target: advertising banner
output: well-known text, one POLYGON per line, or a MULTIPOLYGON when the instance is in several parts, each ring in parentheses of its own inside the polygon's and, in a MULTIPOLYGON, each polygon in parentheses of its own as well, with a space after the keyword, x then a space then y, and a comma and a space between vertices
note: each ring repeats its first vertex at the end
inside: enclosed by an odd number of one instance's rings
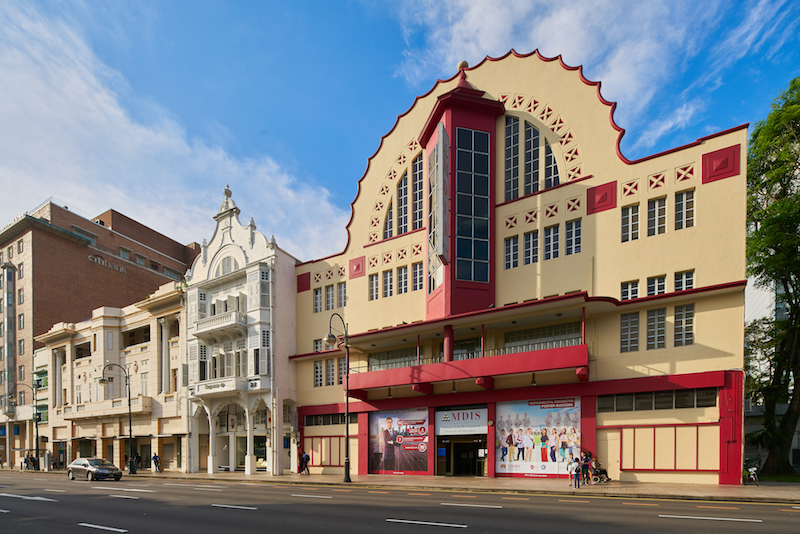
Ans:
POLYGON ((414 475, 427 474, 428 468, 427 453, 429 444, 428 437, 429 431, 428 410, 424 409, 414 410, 375 412, 370 413, 369 426, 369 445, 370 451, 369 472, 379 474, 403 474, 414 475))
POLYGON ((495 445, 497 450, 496 457, 496 476, 554 477, 567 475, 567 466, 571 455, 578 459, 580 455, 580 397, 555 399, 506 402, 498 402, 496 406, 495 445))

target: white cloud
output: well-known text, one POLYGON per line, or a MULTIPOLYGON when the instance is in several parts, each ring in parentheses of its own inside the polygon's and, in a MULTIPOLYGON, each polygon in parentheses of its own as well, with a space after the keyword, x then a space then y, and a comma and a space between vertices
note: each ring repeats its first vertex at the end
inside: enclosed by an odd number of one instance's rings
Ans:
MULTIPOLYGON (((685 119, 699 110, 697 104, 686 100, 698 98, 698 94, 688 92, 673 102, 658 102, 660 118, 649 124, 648 115, 658 96, 682 77, 693 63, 701 75, 691 87, 702 87, 703 96, 714 90, 719 72, 744 56, 752 54, 776 40, 782 42, 793 34, 787 29, 797 25, 796 16, 786 14, 786 0, 760 0, 741 5, 715 0, 700 2, 692 0, 663 1, 617 0, 551 2, 546 0, 510 1, 442 0, 435 2, 414 0, 397 4, 397 15, 409 37, 405 58, 396 73, 413 85, 425 79, 453 75, 458 60, 466 59, 474 66, 487 55, 497 57, 513 48, 522 54, 537 49, 545 56, 561 55, 567 65, 583 65, 586 78, 602 82, 603 97, 618 104, 615 117, 618 124, 638 134, 642 127, 647 133, 635 143, 637 148, 652 147, 662 135, 691 124, 685 119), (721 43, 713 47, 709 44, 719 39, 721 43)), ((777 53, 774 45, 766 53, 777 53)))
MULTIPOLYGON (((212 218, 223 198, 221 189, 229 183, 245 224, 253 216, 260 231, 275 235, 279 245, 302 259, 318 258, 342 250, 346 241, 345 225, 350 214, 334 205, 327 190, 313 184, 299 182, 268 155, 255 159, 235 158, 218 146, 211 146, 199 139, 188 139, 183 127, 166 111, 144 101, 137 104, 147 108, 146 121, 134 119, 120 101, 119 91, 129 91, 124 79, 101 62, 74 25, 57 16, 47 16, 28 4, 0 3, 0 118, 0 188, 14 194, 0 196, 0 219, 8 221, 52 195, 93 215, 111 207, 183 243, 210 238, 214 223, 212 218)), ((222 126, 217 127, 218 139, 224 139, 226 132, 222 126)))

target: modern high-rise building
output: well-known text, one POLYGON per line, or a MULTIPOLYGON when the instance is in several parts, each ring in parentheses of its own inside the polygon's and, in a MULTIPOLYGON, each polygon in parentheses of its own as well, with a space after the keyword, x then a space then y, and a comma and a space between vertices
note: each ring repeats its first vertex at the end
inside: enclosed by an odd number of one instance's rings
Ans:
POLYGON ((602 98, 599 85, 557 58, 512 53, 471 67, 461 64, 457 76, 439 82, 399 117, 371 158, 353 203, 346 248, 340 253, 297 266, 296 365, 300 444, 311 457, 311 472, 343 472, 348 451, 353 473, 538 477, 565 476, 568 457, 588 451, 618 480, 739 484, 743 446, 742 415, 746 192, 746 125, 735 127, 668 151, 631 161, 619 149, 624 130, 614 122, 615 105, 602 98), (340 336, 337 348, 327 349, 322 342, 329 330, 340 336), (350 410, 349 436, 345 436, 345 413, 350 410))
MULTIPOLYGON (((17 420, 15 405, 21 407, 31 404, 33 395, 33 353, 45 344, 35 341, 35 336, 45 333, 57 322, 74 323, 91 318, 93 310, 101 306, 122 307, 143 299, 162 285, 173 280, 179 281, 199 251, 199 244, 183 245, 113 210, 109 210, 94 218, 85 218, 52 198, 38 207, 18 217, 0 231, 0 270, 1 274, 0 311, 2 318, 0 333, 0 457, 11 463, 35 447, 31 420, 17 420)), ((46 411, 46 405, 36 406, 36 412, 46 411)))

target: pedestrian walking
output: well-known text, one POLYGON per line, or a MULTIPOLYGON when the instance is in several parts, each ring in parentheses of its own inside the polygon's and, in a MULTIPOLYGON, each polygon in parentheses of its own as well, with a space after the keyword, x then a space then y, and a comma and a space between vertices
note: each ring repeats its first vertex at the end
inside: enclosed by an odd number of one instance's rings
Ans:
POLYGON ((580 462, 575 458, 570 466, 570 469, 573 475, 574 489, 580 489, 581 466, 580 462))

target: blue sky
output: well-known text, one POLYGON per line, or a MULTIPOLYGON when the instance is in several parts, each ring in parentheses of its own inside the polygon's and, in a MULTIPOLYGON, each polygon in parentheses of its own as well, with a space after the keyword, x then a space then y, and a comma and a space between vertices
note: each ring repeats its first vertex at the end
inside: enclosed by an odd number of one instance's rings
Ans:
POLYGON ((567 65, 582 65, 587 79, 601 81, 604 99, 617 102, 616 122, 626 130, 621 150, 631 160, 690 142, 714 132, 765 118, 772 100, 800 73, 800 4, 787 0, 719 1, 500 1, 458 0, 418 1, 155 1, 5 1, 0 4, 0 188, 0 225, 53 196, 91 216, 112 207, 184 243, 211 237, 224 186, 229 183, 245 224, 253 216, 259 229, 303 261, 342 251, 356 184, 372 155, 399 115, 438 80, 451 77, 462 58, 474 65, 486 56, 502 56, 512 48, 524 54, 538 48, 544 56, 562 56, 567 65))

